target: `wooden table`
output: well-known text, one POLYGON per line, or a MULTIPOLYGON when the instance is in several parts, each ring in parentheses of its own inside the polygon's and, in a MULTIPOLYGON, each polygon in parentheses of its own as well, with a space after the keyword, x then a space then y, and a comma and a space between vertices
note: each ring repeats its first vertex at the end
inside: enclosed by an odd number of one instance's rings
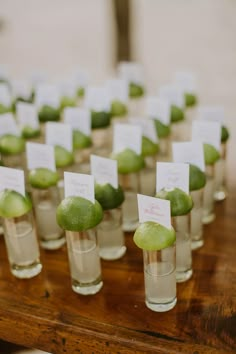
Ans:
POLYGON ((84 297, 72 292, 66 248, 53 252, 42 251, 43 272, 31 280, 19 280, 10 274, 3 238, 0 242, 0 338, 10 342, 40 349, 56 354, 65 353, 185 353, 189 354, 216 353, 232 353, 236 351, 236 247, 236 181, 231 167, 229 182, 230 193, 226 201, 216 204, 216 220, 205 228, 205 244, 203 248, 193 253, 193 277, 188 282, 177 285, 178 301, 174 309, 165 313, 154 313, 145 306, 144 297, 142 253, 133 243, 131 234, 126 235, 127 253, 122 260, 110 262, 102 262, 104 286, 98 294, 84 297))

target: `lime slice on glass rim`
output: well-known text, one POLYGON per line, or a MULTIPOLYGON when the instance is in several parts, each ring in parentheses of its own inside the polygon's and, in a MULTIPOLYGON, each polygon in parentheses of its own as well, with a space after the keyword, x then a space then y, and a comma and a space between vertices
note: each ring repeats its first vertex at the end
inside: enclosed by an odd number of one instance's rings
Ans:
POLYGON ((184 120, 185 118, 184 111, 180 108, 174 105, 172 105, 171 108, 171 123, 176 123, 184 120))
POLYGON ((140 248, 144 250, 151 251, 155 251, 164 249, 171 246, 175 243, 176 239, 175 231, 172 227, 169 229, 155 222, 148 221, 139 225, 134 234, 133 239, 135 244, 140 248))
POLYGON ((19 154, 25 150, 25 141, 22 137, 10 134, 4 134, 0 139, 0 151, 2 154, 9 155, 19 154))
POLYGON ((154 119, 155 126, 157 135, 159 138, 164 138, 170 135, 171 131, 171 129, 170 125, 166 125, 159 120, 158 119, 154 119))
POLYGON ((60 110, 59 108, 55 108, 47 105, 44 105, 40 110, 38 114, 40 123, 44 123, 50 121, 59 121, 60 119, 60 110))
POLYGON ((190 164, 189 167, 189 187, 190 191, 193 191, 198 190, 204 187, 206 183, 206 176, 205 174, 198 166, 190 164))
POLYGON ((0 103, 0 114, 2 114, 12 112, 12 107, 9 107, 4 105, 0 103))
POLYGON ((57 208, 56 215, 58 224, 62 229, 70 231, 82 231, 87 230, 93 228, 101 222, 103 218, 103 211, 102 207, 96 199, 94 204, 90 201, 84 198, 77 196, 72 196, 64 199, 62 201, 57 208))
POLYGON ((96 200, 100 203, 103 209, 104 210, 108 210, 116 208, 120 206, 123 202, 125 198, 124 195, 123 189, 119 185, 118 188, 114 188, 111 184, 107 183, 107 184, 100 185, 102 184, 95 184, 95 196, 96 200))
POLYGON ((76 92, 78 97, 82 97, 80 98, 84 97, 85 93, 85 88, 84 87, 80 87, 76 90, 78 91, 76 92))
POLYGON ((208 165, 212 165, 220 158, 220 154, 217 150, 213 145, 204 143, 203 145, 204 151, 204 156, 205 164, 208 165))
POLYGON ((75 107, 76 105, 76 99, 72 97, 64 96, 61 98, 60 105, 60 109, 62 110, 67 107, 75 107))
POLYGON ((29 139, 39 137, 41 132, 40 133, 40 129, 35 129, 30 126, 26 125, 28 126, 24 126, 21 132, 22 137, 26 139, 29 139))
POLYGON ((54 146, 55 154, 55 158, 56 166, 57 168, 66 167, 72 165, 74 161, 74 157, 73 153, 69 151, 63 147, 58 145, 56 145, 54 146))
POLYGON ((156 197, 161 199, 170 200, 171 210, 171 216, 179 216, 184 215, 190 212, 193 206, 193 202, 191 196, 186 193, 180 189, 178 188, 174 188, 169 190, 165 189, 161 190, 160 191, 156 193, 156 197))
POLYGON ((118 164, 118 173, 123 174, 125 174, 137 172, 141 170, 141 169, 145 167, 145 162, 143 156, 141 155, 136 154, 133 150, 130 149, 126 149, 118 153, 113 153, 111 154, 111 158, 117 160, 118 164))
POLYGON ((92 146, 92 141, 91 137, 86 135, 80 131, 78 130, 73 130, 73 148, 76 149, 83 149, 92 146))
POLYGON ((221 141, 222 143, 226 142, 229 138, 230 136, 229 131, 226 126, 222 125, 221 130, 221 141))
POLYGON ((185 106, 187 107, 191 107, 196 105, 197 103, 197 96, 191 93, 186 93, 184 94, 185 102, 185 106))
POLYGON ((46 189, 52 186, 55 186, 59 180, 59 176, 57 172, 46 168, 38 168, 31 170, 29 174, 29 182, 31 186, 31 187, 39 189, 46 189))
POLYGON ((96 129, 108 127, 110 124, 111 117, 111 113, 110 112, 102 111, 91 111, 91 121, 92 129, 96 129))
POLYGON ((19 217, 25 214, 32 209, 32 203, 28 195, 24 196, 21 194, 13 190, 12 190, 7 189, 0 192, 0 216, 4 218, 10 218, 19 217))
POLYGON ((112 100, 111 107, 111 116, 114 117, 123 116, 127 114, 128 110, 127 106, 122 102, 118 100, 114 100, 113 102, 112 100))
POLYGON ((144 87, 142 85, 132 82, 129 85, 129 97, 132 98, 139 98, 143 96, 145 92, 144 91, 144 87))
POLYGON ((159 149, 159 144, 152 141, 152 140, 145 136, 142 136, 142 156, 147 157, 145 156, 149 156, 156 155, 158 153, 159 149))

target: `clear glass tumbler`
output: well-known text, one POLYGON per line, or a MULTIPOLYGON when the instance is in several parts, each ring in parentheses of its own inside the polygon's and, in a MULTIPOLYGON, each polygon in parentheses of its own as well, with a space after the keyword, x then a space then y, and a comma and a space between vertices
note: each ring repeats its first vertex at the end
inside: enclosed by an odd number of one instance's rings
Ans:
POLYGON ((116 208, 109 210, 105 210, 102 222, 98 225, 97 230, 97 236, 99 248, 99 253, 101 258, 105 260, 115 260, 120 258, 126 253, 126 248, 124 238, 124 233, 122 229, 122 208, 116 208))
POLYGON ((191 230, 191 244, 192 250, 194 250, 199 248, 204 245, 203 232, 202 216, 203 212, 203 198, 204 188, 198 190, 190 192, 193 202, 193 207, 190 213, 191 221, 191 226, 190 224, 191 230))
POLYGON ((214 201, 215 181, 215 164, 213 165, 206 165, 206 184, 204 188, 203 201, 203 216, 202 220, 203 224, 208 224, 212 222, 215 218, 214 207, 214 201))
POLYGON ((101 266, 99 254, 99 249, 97 245, 96 234, 96 230, 94 229, 83 231, 70 231, 66 230, 67 247, 69 260, 70 270, 72 281, 72 288, 76 293, 84 295, 89 295, 97 293, 101 289, 103 285, 101 271, 101 266))
POLYGON ((134 231, 137 228, 139 221, 138 213, 137 194, 140 193, 140 172, 135 172, 137 173, 124 174, 120 174, 119 177, 119 183, 122 187, 124 191, 125 196, 125 200, 122 205, 123 222, 122 225, 123 231, 128 232, 134 231))
POLYGON ((40 262, 40 256, 38 243, 33 215, 32 211, 31 211, 21 216, 13 218, 3 218, 4 235, 10 267, 12 274, 18 278, 30 278, 35 276, 41 272, 42 266, 40 262))
POLYGON ((158 312, 164 312, 170 310, 175 306, 177 301, 176 294, 176 272, 175 249, 175 245, 158 251, 149 251, 143 250, 144 273, 145 293, 146 300, 145 301, 147 307, 152 310, 158 312))
POLYGON ((222 143, 221 146, 221 155, 220 159, 216 162, 215 167, 215 183, 214 200, 217 201, 221 201, 225 199, 227 195, 226 180, 226 155, 227 151, 226 147, 226 143, 222 143))
POLYGON ((190 221, 190 213, 184 215, 176 216, 172 217, 172 225, 175 230, 176 234, 176 282, 182 282, 187 281, 192 275, 192 253, 191 244, 190 221))
POLYGON ((60 198, 58 188, 54 186, 46 189, 32 189, 32 194, 36 220, 37 224, 37 229, 41 246, 45 249, 52 250, 58 249, 64 245, 66 241, 64 232, 59 226, 56 219, 56 209, 60 202, 60 198))
POLYGON ((140 179, 141 189, 141 193, 148 196, 153 196, 155 195, 156 181, 156 163, 157 157, 156 155, 154 156, 150 156, 145 158, 145 167, 144 169, 140 171, 140 179))

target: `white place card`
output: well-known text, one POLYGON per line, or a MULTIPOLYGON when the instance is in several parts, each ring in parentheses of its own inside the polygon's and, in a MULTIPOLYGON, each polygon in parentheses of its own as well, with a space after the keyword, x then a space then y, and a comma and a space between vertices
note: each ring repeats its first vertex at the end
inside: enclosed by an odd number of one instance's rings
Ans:
POLYGON ((32 94, 32 88, 29 82, 22 80, 13 80, 11 83, 13 96, 17 98, 18 97, 20 97, 26 99, 26 100, 30 98, 32 94))
POLYGON ((90 136, 91 134, 91 113, 88 109, 73 107, 66 107, 64 110, 64 122, 65 124, 69 124, 71 126, 73 130, 77 130, 81 131, 84 135, 90 136))
POLYGON ((112 101, 117 100, 123 102, 123 103, 127 103, 128 102, 129 94, 129 86, 127 80, 121 79, 111 79, 106 82, 106 86, 109 92, 111 102, 112 101))
POLYGON ((54 122, 47 122, 46 124, 45 137, 46 144, 55 146, 56 145, 62 146, 63 147, 69 151, 73 151, 73 146, 72 127, 69 125, 64 123, 54 122))
POLYGON ((177 71, 175 74, 175 81, 178 86, 186 93, 196 93, 197 89, 197 82, 195 73, 186 71, 177 71))
POLYGON ((176 85, 171 84, 173 85, 171 85, 167 85, 161 86, 159 90, 159 94, 161 98, 165 98, 173 105, 175 105, 183 110, 185 103, 183 91, 181 88, 176 85))
POLYGON ((150 96, 146 98, 146 113, 148 117, 153 118, 160 120, 163 124, 168 125, 170 124, 171 110, 171 106, 170 101, 163 97, 154 96, 150 96))
POLYGON ((0 191, 7 189, 16 191, 24 196, 25 196, 25 188, 24 171, 22 170, 11 168, 5 167, 1 167, 0 165, 0 191))
POLYGON ((221 125, 224 124, 225 120, 225 110, 223 106, 218 105, 216 106, 200 106, 198 109, 198 113, 197 117, 200 119, 208 121, 216 121, 220 123, 221 125))
POLYGON ((89 83, 90 79, 90 75, 88 71, 84 69, 77 69, 72 75, 72 81, 76 83, 78 89, 78 87, 86 88, 89 83))
POLYGON ((70 80, 64 80, 58 84, 59 88, 60 94, 61 97, 65 97, 76 98, 77 92, 77 87, 76 83, 70 80))
POLYGON ((36 87, 35 96, 35 103, 37 107, 37 108, 41 108, 42 106, 47 105, 57 109, 59 107, 60 103, 60 92, 58 86, 54 85, 41 84, 36 87))
POLYGON ((16 106, 16 117, 18 121, 21 128, 28 126, 32 127, 34 129, 39 129, 39 125, 37 109, 35 105, 33 104, 21 102, 18 102, 16 106))
POLYGON ((221 125, 219 122, 213 121, 194 120, 192 124, 192 140, 195 141, 201 141, 199 142, 210 144, 214 146, 218 151, 220 150, 221 140, 221 125))
POLYGON ((26 145, 26 150, 27 164, 28 170, 32 170, 36 168, 46 168, 53 171, 56 171, 55 156, 55 154, 54 147, 49 145, 36 143, 27 142, 26 145))
POLYGON ((168 189, 178 188, 182 190, 188 194, 189 192, 189 164, 185 163, 161 162, 157 162, 156 179, 156 192, 158 192, 163 189, 165 189, 170 190, 168 189))
POLYGON ((9 107, 11 104, 11 96, 8 86, 4 83, 0 83, 0 104, 2 104, 6 106, 7 107, 9 107))
POLYGON ((203 143, 196 141, 191 141, 189 142, 176 142, 172 143, 172 148, 173 162, 180 163, 187 163, 192 164, 198 166, 202 171, 206 171, 205 170, 204 154, 203 143))
POLYGON ((124 62, 120 62, 118 66, 118 76, 126 80, 130 83, 131 82, 142 85, 144 82, 144 73, 143 66, 140 64, 136 62, 130 62, 122 61, 124 62))
POLYGON ((103 111, 108 112, 110 109, 111 102, 110 101, 110 96, 109 92, 106 87, 87 87, 85 94, 84 105, 84 107, 98 112, 103 111))
POLYGON ((139 222, 141 223, 145 222, 150 221, 156 222, 167 228, 171 229, 171 214, 170 201, 161 199, 138 194, 137 196, 138 200, 139 222))
POLYGON ((18 136, 20 136, 20 131, 19 127, 16 122, 12 113, 5 113, 0 116, 0 136, 7 135, 5 134, 10 134, 18 136))
POLYGON ((30 79, 29 79, 31 84, 33 88, 35 88, 39 85, 43 84, 47 82, 47 77, 46 73, 39 70, 34 70, 34 71, 30 73, 30 79))
POLYGON ((65 197, 73 196, 77 196, 82 197, 89 200, 93 203, 95 203, 94 181, 94 176, 83 174, 68 172, 64 172, 64 179, 65 197))
POLYGON ((118 123, 114 125, 114 131, 113 148, 113 152, 117 153, 122 151, 126 149, 130 149, 134 151, 139 155, 141 154, 142 146, 142 128, 138 125, 124 124, 120 124, 118 123))
POLYGON ((96 183, 101 184, 101 185, 109 183, 111 185, 116 189, 118 188, 118 178, 117 165, 117 161, 111 159, 93 155, 92 154, 90 158, 91 164, 91 173, 94 177, 96 183))
POLYGON ((153 120, 152 119, 144 118, 140 118, 130 117, 128 120, 131 124, 138 125, 142 128, 142 135, 148 138, 153 142, 156 143, 158 142, 158 138, 156 133, 155 124, 153 120))
POLYGON ((8 80, 9 78, 9 72, 8 67, 4 65, 0 65, 0 79, 3 80, 8 80))

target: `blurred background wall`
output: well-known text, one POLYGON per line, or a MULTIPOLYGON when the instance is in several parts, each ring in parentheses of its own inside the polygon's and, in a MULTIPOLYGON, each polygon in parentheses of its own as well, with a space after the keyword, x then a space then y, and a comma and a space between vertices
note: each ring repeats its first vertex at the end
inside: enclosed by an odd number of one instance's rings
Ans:
MULTIPOLYGON (((130 20, 131 44, 131 59, 139 61, 144 64, 149 92, 155 93, 159 85, 171 81, 175 70, 182 69, 189 69, 195 71, 199 79, 199 86, 202 102, 207 103, 223 103, 226 107, 226 112, 236 112, 236 0, 130 0, 131 9, 130 20)), ((18 77, 22 77, 36 68, 48 72, 50 76, 63 76, 78 65, 87 68, 92 72, 93 81, 100 81, 112 73, 115 67, 116 58, 115 21, 114 22, 113 0, 0 0, 0 16, 1 20, 0 43, 0 64, 7 64, 11 72, 18 77)))

